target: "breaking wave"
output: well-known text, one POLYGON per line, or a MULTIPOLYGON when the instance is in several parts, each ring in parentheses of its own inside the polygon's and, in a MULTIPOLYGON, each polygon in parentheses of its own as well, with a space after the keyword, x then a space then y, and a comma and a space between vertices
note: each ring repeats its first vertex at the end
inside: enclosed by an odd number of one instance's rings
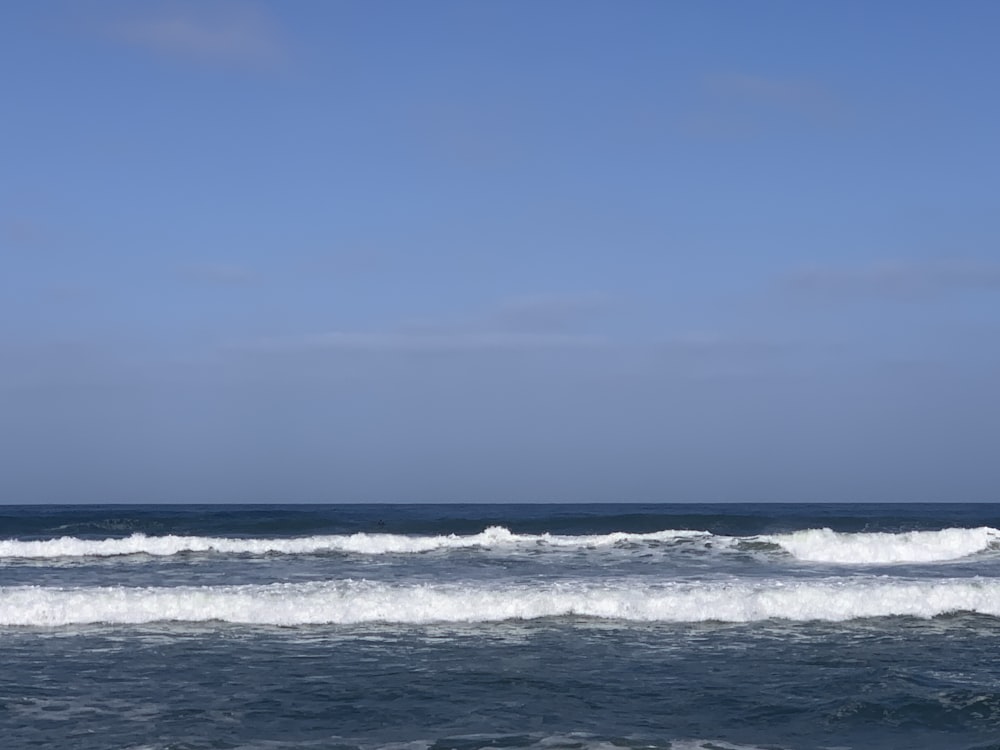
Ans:
POLYGON ((760 539, 776 544, 799 560, 818 562, 848 564, 919 563, 946 561, 963 558, 984 551, 1000 541, 1000 530, 989 527, 970 528, 951 528, 934 531, 916 531, 897 533, 839 533, 827 528, 798 531, 789 534, 760 537, 760 539))
POLYGON ((134 534, 128 537, 93 540, 65 537, 48 540, 14 540, 0 541, 0 558, 50 558, 96 556, 101 557, 141 554, 167 556, 188 552, 211 552, 229 554, 305 554, 327 552, 338 552, 373 555, 397 553, 418 553, 444 549, 539 547, 567 548, 607 547, 622 543, 663 542, 684 538, 712 536, 705 531, 671 530, 649 533, 630 533, 618 532, 600 535, 517 535, 504 527, 492 526, 477 534, 466 535, 410 536, 383 533, 315 536, 291 538, 234 538, 187 536, 148 536, 144 534, 134 534))
POLYGON ((632 545, 644 548, 696 542, 703 548, 781 550, 801 561, 851 565, 940 562, 964 558, 1000 545, 1000 530, 990 527, 945 529, 933 531, 843 533, 827 529, 810 529, 785 534, 742 537, 718 536, 698 530, 666 530, 649 533, 614 533, 590 535, 515 534, 501 526, 492 526, 477 534, 461 535, 412 536, 382 533, 273 538, 236 538, 168 535, 151 537, 140 533, 121 538, 89 539, 66 537, 44 540, 0 540, 0 560, 108 557, 135 555, 169 556, 187 553, 208 553, 238 555, 348 553, 361 555, 412 554, 442 550, 479 549, 512 552, 580 549, 604 549, 632 545))
POLYGON ((928 618, 961 611, 1000 617, 1000 579, 944 579, 931 582, 901 579, 826 579, 819 581, 710 582, 651 585, 622 580, 602 584, 580 581, 540 584, 392 584, 355 580, 263 585, 140 588, 132 587, 52 588, 35 586, 0 587, 0 626, 58 626, 95 623, 136 624, 159 622, 220 622, 267 625, 476 623, 563 617, 585 617, 631 622, 750 622, 768 620, 835 621, 896 616, 928 618))

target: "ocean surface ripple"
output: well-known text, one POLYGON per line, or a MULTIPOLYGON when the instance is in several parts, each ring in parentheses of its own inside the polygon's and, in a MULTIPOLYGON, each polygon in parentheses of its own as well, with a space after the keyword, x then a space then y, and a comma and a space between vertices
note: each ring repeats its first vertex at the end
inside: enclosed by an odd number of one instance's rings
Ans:
POLYGON ((318 748, 345 750, 479 750, 483 748, 737 750, 1000 749, 1000 662, 991 658, 1000 629, 1000 508, 994 505, 124 506, 0 507, 0 732, 4 747, 156 750, 318 748))

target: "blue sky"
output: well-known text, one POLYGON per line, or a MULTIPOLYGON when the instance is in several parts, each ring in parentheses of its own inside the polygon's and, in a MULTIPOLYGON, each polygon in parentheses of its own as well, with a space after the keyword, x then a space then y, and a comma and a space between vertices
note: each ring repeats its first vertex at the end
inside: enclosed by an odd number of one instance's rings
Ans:
POLYGON ((1000 5, 993 2, 142 2, 39 2, 5 5, 0 29, 0 452, 0 502, 425 501, 995 501, 1000 497, 1000 156, 1000 5))

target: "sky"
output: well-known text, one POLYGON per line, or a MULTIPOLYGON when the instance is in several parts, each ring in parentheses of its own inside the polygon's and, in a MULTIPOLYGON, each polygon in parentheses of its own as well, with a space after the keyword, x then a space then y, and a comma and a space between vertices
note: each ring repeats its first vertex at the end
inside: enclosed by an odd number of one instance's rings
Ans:
POLYGON ((38 0, 3 4, 0 21, 0 502, 853 502, 1000 501, 1000 44, 1000 5, 992 0, 851 2, 440 1, 146 2, 38 0))

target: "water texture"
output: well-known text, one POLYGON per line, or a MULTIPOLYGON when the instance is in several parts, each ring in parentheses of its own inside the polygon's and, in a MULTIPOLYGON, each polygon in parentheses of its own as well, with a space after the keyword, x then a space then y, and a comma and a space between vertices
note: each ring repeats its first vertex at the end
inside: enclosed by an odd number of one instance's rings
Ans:
POLYGON ((310 748, 415 750, 672 748, 679 750, 930 748, 1000 750, 1000 507, 991 505, 614 505, 144 506, 0 507, 0 747, 93 749, 310 748))

